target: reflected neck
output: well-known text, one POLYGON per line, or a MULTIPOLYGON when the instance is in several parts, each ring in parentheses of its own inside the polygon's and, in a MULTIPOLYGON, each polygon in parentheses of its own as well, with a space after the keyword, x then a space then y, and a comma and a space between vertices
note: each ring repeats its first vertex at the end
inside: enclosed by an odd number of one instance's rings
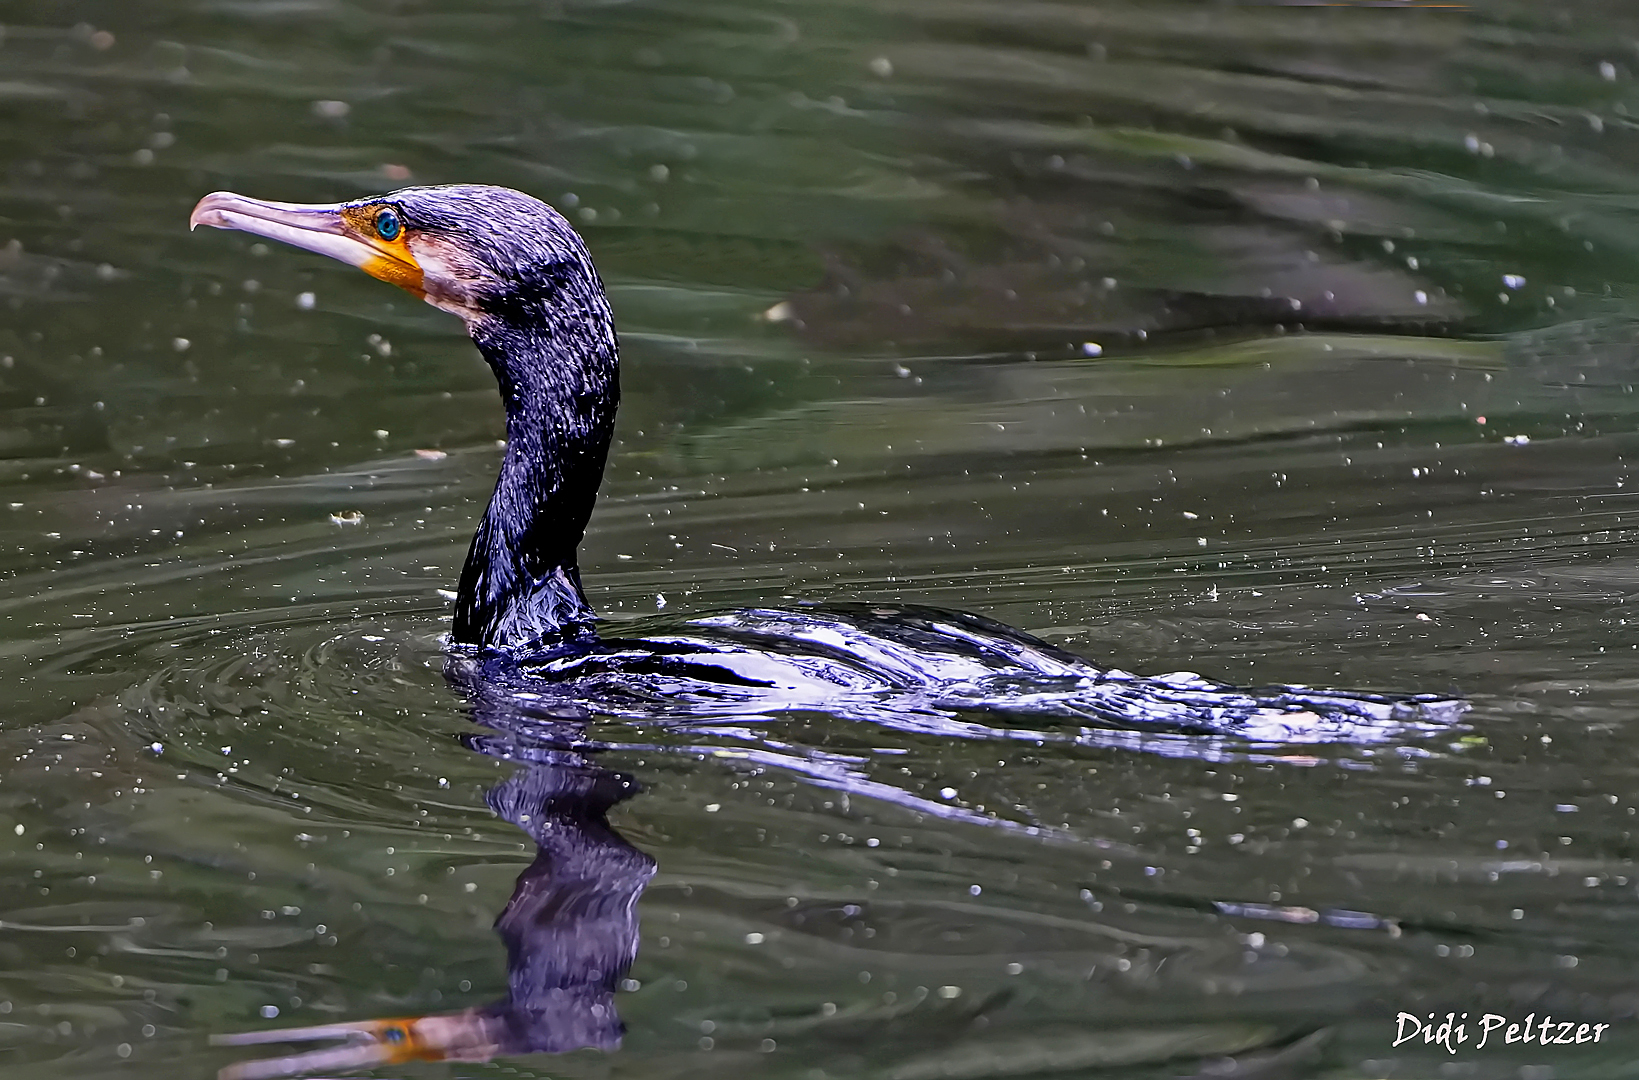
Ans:
POLYGON ((591 290, 554 288, 533 303, 522 299, 469 325, 472 337, 497 377, 507 414, 507 445, 496 487, 469 550, 457 596, 452 637, 458 643, 501 649, 525 648, 588 632, 596 617, 582 591, 576 557, 600 485, 618 404, 618 353, 606 301, 594 277, 591 290))

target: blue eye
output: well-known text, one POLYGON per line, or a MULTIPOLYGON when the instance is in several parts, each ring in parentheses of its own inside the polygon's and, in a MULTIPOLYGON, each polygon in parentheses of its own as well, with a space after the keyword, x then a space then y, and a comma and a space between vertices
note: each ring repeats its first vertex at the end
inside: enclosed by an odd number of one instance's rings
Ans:
POLYGON ((398 237, 402 230, 402 224, 398 214, 393 210, 389 208, 379 212, 375 219, 375 227, 378 234, 383 240, 392 241, 398 237))

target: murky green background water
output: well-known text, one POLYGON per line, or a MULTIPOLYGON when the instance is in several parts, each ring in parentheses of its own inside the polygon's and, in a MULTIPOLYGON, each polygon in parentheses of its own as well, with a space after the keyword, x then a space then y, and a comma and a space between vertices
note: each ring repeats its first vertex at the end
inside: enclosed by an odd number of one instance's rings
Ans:
POLYGON ((377 1076, 1156 1076, 1624 1076, 1639 1058, 1635 635, 1625 601, 1639 592, 1628 455, 1639 445, 1639 15, 1611 0, 1427 10, 1005 0, 106 0, 0 0, 0 677, 10 689, 0 735, 0 1058, 6 1077, 204 1077, 246 1053, 207 1045, 217 1032, 463 1009, 505 993, 505 953, 491 927, 534 849, 483 797, 517 767, 466 748, 471 716, 441 675, 445 601, 495 469, 501 416, 490 376, 453 320, 343 266, 232 234, 187 234, 187 210, 207 190, 322 202, 419 181, 518 185, 574 215, 610 283, 625 347, 625 402, 605 494, 582 556, 592 598, 613 621, 650 629, 711 608, 808 599, 920 600, 983 612, 1129 670, 1466 694, 1465 727, 1379 746, 1262 746, 1172 738, 1093 739, 1027 718, 961 738, 797 714, 755 730, 635 731, 602 724, 603 763, 645 785, 610 821, 659 867, 639 906, 642 945, 617 1004, 628 1028, 623 1050, 384 1069, 377 1076), (1614 1025, 1597 1046, 1391 1047, 1397 1011, 1533 1014, 1614 1025))

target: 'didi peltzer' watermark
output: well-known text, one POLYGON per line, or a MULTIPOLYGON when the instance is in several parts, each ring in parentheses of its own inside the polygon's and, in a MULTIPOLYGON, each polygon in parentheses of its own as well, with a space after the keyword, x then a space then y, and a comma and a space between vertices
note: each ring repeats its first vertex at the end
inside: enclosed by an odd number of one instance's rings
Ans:
POLYGON ((1485 1013, 1471 1019, 1469 1013, 1448 1012, 1442 1017, 1432 1013, 1424 1017, 1402 1011, 1397 1014, 1394 1047, 1415 1043, 1441 1047, 1454 1056, 1460 1048, 1471 1045, 1475 1051, 1498 1045, 1573 1046, 1599 1043, 1612 1026, 1608 1023, 1581 1023, 1574 1021, 1557 1021, 1549 1014, 1528 1013, 1523 1020, 1513 1020, 1497 1013, 1485 1013))

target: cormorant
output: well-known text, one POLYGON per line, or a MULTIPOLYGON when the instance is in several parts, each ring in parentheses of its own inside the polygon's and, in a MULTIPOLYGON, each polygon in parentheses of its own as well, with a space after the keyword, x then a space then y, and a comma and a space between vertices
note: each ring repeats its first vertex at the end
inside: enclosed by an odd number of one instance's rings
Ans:
POLYGON ((1370 741, 1454 716, 1463 706, 1450 698, 1323 691, 1293 686, 1243 691, 1185 673, 1146 678, 1104 668, 987 618, 927 608, 850 605, 789 611, 753 609, 692 619, 686 632, 629 640, 599 638, 575 560, 602 478, 618 403, 618 342, 602 282, 581 237, 557 211, 523 192, 491 185, 418 186, 329 206, 266 202, 223 191, 207 195, 194 207, 189 224, 241 230, 348 262, 461 318, 497 379, 506 410, 506 445, 497 485, 468 552, 455 603, 451 644, 464 647, 452 661, 493 685, 553 698, 564 710, 648 719, 756 718, 803 707, 890 724, 976 734, 971 723, 947 724, 957 713, 1004 711, 1066 717, 1103 729, 1161 725, 1174 730, 1234 734, 1261 741, 1370 741))

